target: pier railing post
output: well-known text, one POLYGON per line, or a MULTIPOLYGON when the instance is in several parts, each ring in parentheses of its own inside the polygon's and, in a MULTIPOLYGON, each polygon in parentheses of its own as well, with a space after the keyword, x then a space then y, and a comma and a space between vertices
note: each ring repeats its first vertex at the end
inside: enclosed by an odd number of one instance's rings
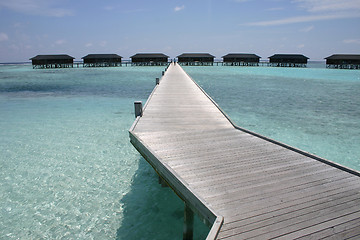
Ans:
POLYGON ((194 218, 194 214, 190 207, 185 202, 184 219, 184 223, 183 236, 183 240, 193 240, 193 232, 194 218))
POLYGON ((159 78, 156 78, 156 85, 159 85, 159 78))
POLYGON ((142 117, 143 113, 142 102, 140 101, 136 101, 134 102, 135 112, 135 118, 139 117, 138 116, 142 117))
POLYGON ((165 180, 162 179, 162 177, 158 176, 158 181, 160 185, 161 183, 161 187, 168 187, 168 185, 165 180))

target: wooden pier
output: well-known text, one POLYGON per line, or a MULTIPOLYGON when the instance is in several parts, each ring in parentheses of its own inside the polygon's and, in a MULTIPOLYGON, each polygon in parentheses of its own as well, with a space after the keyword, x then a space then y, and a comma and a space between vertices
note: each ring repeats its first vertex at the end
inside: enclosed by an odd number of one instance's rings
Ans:
POLYGON ((151 165, 159 175, 185 203, 184 239, 192 239, 193 211, 211 227, 207 239, 323 239, 353 239, 360 238, 360 172, 348 168, 241 128, 235 125, 210 97, 192 80, 178 64, 171 64, 154 89, 143 108, 140 102, 136 102, 137 110, 137 117, 129 132, 131 143, 151 165))

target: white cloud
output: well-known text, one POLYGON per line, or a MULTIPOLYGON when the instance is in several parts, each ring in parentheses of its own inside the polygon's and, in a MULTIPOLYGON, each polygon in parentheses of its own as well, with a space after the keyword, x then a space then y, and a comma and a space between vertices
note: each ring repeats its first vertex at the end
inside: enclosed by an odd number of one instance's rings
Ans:
POLYGON ((299 31, 302 32, 309 32, 313 30, 314 28, 314 26, 308 26, 308 27, 300 29, 299 31))
POLYGON ((339 19, 360 18, 360 0, 344 0, 340 1, 336 0, 292 0, 292 3, 297 4, 297 7, 302 9, 306 11, 309 15, 305 15, 286 18, 274 20, 270 20, 255 22, 251 22, 242 25, 253 26, 273 26, 289 24, 309 22, 330 20, 339 19))
POLYGON ((274 7, 272 8, 266 9, 266 11, 281 11, 285 9, 282 7, 274 7))
POLYGON ((326 12, 333 11, 352 10, 356 10, 354 9, 360 10, 360 0, 340 0, 342 1, 336 0, 293 0, 294 3, 298 3, 300 7, 304 9, 309 12, 326 12))
POLYGON ((92 47, 93 45, 93 43, 87 43, 86 42, 85 47, 89 48, 87 47, 92 47))
POLYGON ((62 45, 66 43, 66 40, 61 39, 54 42, 56 43, 53 44, 58 45, 62 45))
POLYGON ((9 38, 7 34, 2 32, 0 32, 0 42, 3 41, 7 41, 9 38))
POLYGON ((300 44, 296 47, 300 49, 301 49, 305 47, 305 44, 300 44))
POLYGON ((12 44, 11 44, 9 48, 16 51, 20 50, 20 47, 18 45, 12 44))
POLYGON ((141 8, 137 8, 139 9, 132 9, 126 10, 122 10, 121 13, 128 14, 136 13, 147 12, 151 11, 152 10, 141 8))
POLYGON ((185 9, 185 6, 183 5, 181 6, 176 6, 174 9, 175 12, 177 12, 185 9))
POLYGON ((342 41, 345 43, 348 44, 360 44, 360 39, 347 39, 342 41))
POLYGON ((73 15, 73 12, 71 10, 63 8, 59 8, 54 6, 57 2, 53 0, 10 0, 12 1, 6 0, 0 0, 0 7, 6 8, 11 10, 17 12, 33 15, 47 16, 56 17, 61 17, 66 16, 73 15))
POLYGON ((109 11, 111 11, 115 9, 115 7, 113 6, 108 6, 104 7, 104 10, 109 11))
POLYGON ((20 28, 25 26, 26 24, 25 23, 17 22, 18 23, 14 23, 13 26, 15 28, 20 28))
POLYGON ((252 22, 244 24, 242 25, 253 26, 274 26, 281 25, 298 23, 311 22, 318 21, 331 20, 338 19, 355 18, 359 18, 360 16, 359 14, 338 13, 334 14, 313 15, 300 16, 294 17, 275 20, 252 22))

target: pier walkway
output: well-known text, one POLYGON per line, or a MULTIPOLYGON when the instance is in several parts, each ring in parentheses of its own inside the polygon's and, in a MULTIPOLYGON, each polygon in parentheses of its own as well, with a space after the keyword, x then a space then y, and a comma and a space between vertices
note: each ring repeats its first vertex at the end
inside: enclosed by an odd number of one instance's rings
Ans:
POLYGON ((235 126, 211 98, 192 80, 178 64, 171 64, 145 104, 142 117, 138 116, 130 130, 130 141, 161 177, 185 203, 185 228, 184 239, 191 239, 192 229, 192 212, 198 214, 211 228, 208 239, 299 239, 360 239, 360 173, 342 166, 235 126))

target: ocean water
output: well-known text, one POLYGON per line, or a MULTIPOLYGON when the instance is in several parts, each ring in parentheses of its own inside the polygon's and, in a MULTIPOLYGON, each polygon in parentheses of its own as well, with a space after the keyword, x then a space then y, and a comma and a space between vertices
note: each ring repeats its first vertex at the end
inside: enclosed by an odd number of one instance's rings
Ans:
MULTIPOLYGON (((130 144, 127 132, 134 120, 133 101, 138 100, 145 101, 155 85, 155 77, 160 77, 163 67, 85 68, 33 70, 30 65, 1 65, 0 70, 0 153, 0 239, 182 239, 183 203, 169 188, 162 188, 154 171, 130 144)), ((306 69, 252 67, 183 67, 213 98, 238 125, 355 169, 360 171, 360 71, 324 69, 322 64, 315 64, 306 69)), ((195 239, 202 239, 207 235, 208 228, 195 218, 195 239)))
MULTIPOLYGON (((162 188, 158 183, 157 175, 129 142, 128 131, 134 120, 133 101, 138 100, 146 101, 155 84, 155 78, 161 76, 162 67, 87 68, 34 70, 28 65, 2 65, 0 69, 0 202, 0 239, 182 239, 183 203, 169 188, 162 188)), ((201 239, 206 235, 208 228, 196 219, 196 236, 201 239)))

